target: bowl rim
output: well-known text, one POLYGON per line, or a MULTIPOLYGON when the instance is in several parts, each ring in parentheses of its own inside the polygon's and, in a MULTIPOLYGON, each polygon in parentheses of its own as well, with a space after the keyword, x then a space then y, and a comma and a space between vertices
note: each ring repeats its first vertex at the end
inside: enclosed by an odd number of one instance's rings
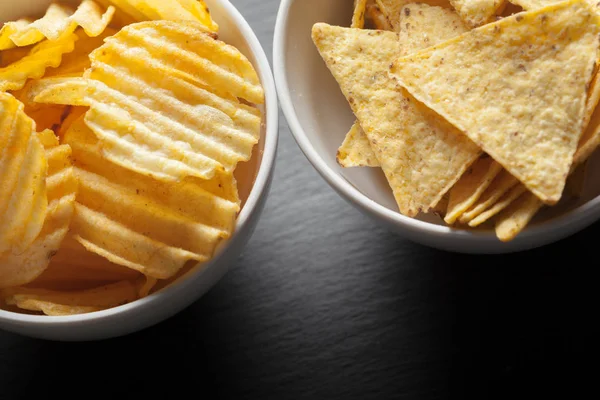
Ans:
POLYGON ((256 174, 255 180, 249 195, 237 219, 236 228, 233 234, 219 250, 212 260, 188 275, 184 276, 158 291, 138 300, 122 305, 103 310, 82 314, 63 316, 34 315, 21 313, 0 309, 0 322, 15 323, 23 325, 49 326, 70 325, 74 323, 97 322, 129 314, 138 313, 151 310, 153 306, 164 301, 186 287, 194 284, 209 269, 218 263, 219 259, 227 252, 238 235, 250 221, 252 216, 259 205, 264 192, 268 190, 272 172, 275 162, 279 136, 278 124, 279 118, 278 97, 272 72, 266 53, 255 33, 247 21, 235 6, 228 0, 213 0, 219 2, 229 16, 234 22, 247 42, 250 53, 255 60, 255 67, 265 91, 265 112, 266 116, 263 120, 265 127, 264 145, 262 151, 262 158, 256 174))
POLYGON ((281 0, 276 20, 273 45, 273 70, 281 108, 296 142, 308 160, 322 177, 339 195, 361 211, 374 218, 386 224, 391 224, 415 235, 469 240, 478 245, 489 244, 506 245, 506 252, 518 251, 550 243, 565 237, 574 232, 567 229, 575 220, 579 223, 581 229, 591 224, 600 217, 600 195, 556 217, 527 226, 519 235, 510 242, 502 243, 496 236, 493 230, 467 230, 454 228, 450 226, 440 225, 406 216, 396 211, 391 210, 370 198, 360 191, 340 174, 329 167, 317 150, 313 147, 304 130, 296 113, 289 86, 285 67, 287 31, 290 18, 290 9, 295 0, 281 0), (565 228, 565 234, 559 234, 550 240, 542 240, 532 246, 528 244, 533 238, 550 230, 559 231, 565 228), (590 213, 594 218, 588 218, 590 213), (582 221, 587 217, 588 221, 582 221))

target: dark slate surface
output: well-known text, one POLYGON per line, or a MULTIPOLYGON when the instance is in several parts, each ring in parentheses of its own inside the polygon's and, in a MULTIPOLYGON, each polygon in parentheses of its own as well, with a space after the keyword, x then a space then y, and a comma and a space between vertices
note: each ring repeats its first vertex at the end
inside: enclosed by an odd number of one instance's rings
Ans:
MULTIPOLYGON (((530 252, 505 256, 472 256, 451 254, 426 248, 389 234, 341 200, 313 170, 296 146, 282 116, 278 169, 264 216, 238 264, 206 296, 170 320, 139 333, 122 338, 92 343, 57 343, 31 339, 0 331, 0 398, 37 398, 53 394, 75 394, 84 397, 120 398, 123 394, 134 398, 181 397, 239 399, 379 399, 506 398, 526 395, 533 398, 559 393, 572 397, 589 389, 597 393, 599 341, 597 322, 599 277, 597 251, 600 228, 598 224, 560 243, 530 252)), ((253 25, 270 56, 277 0, 233 0, 253 25)))

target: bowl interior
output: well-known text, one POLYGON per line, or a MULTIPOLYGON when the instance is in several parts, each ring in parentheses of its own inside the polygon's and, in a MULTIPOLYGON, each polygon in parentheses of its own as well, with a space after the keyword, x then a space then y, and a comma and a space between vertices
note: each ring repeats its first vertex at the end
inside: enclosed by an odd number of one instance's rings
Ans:
MULTIPOLYGON (((375 201, 374 208, 385 209, 397 214, 395 221, 406 221, 399 213, 391 191, 380 168, 341 168, 336 161, 336 152, 355 119, 351 110, 337 83, 323 61, 312 41, 310 33, 314 22, 324 22, 334 25, 349 26, 352 13, 352 2, 341 0, 322 1, 318 0, 284 1, 282 7, 290 6, 278 16, 287 24, 282 35, 282 66, 276 65, 275 69, 282 68, 285 80, 289 89, 289 97, 302 132, 295 132, 296 136, 305 136, 306 140, 301 140, 305 146, 311 147, 326 169, 342 177, 344 181, 337 181, 341 187, 335 188, 345 193, 352 192, 351 196, 363 196, 367 198, 360 204, 369 204, 368 199, 375 201), (358 191, 342 187, 348 184, 358 191)), ((600 161, 595 155, 588 164, 588 171, 583 195, 577 199, 567 199, 557 206, 545 209, 537 215, 531 226, 538 225, 556 217, 575 210, 600 194, 600 161)), ((418 215, 417 220, 440 226, 446 226, 440 218, 432 214, 418 215)), ((485 225, 476 231, 478 236, 494 236, 491 224, 485 225)), ((461 229, 448 228, 447 233, 457 232, 461 229)), ((285 100, 282 94, 282 105, 285 100)))
MULTIPOLYGON (((251 160, 238 164, 235 174, 242 203, 242 209, 238 217, 235 236, 248 223, 252 213, 258 205, 262 193, 267 190, 270 173, 273 163, 277 140, 277 101, 270 68, 258 41, 251 38, 252 33, 249 26, 241 26, 239 17, 232 12, 233 7, 227 0, 205 0, 213 17, 220 27, 219 39, 238 48, 254 65, 265 88, 266 104, 259 107, 264 115, 259 144, 255 146, 251 160)), ((210 280, 223 274, 213 272, 215 268, 227 269, 228 265, 222 265, 219 260, 227 250, 232 239, 222 242, 212 260, 207 264, 193 264, 186 267, 174 278, 160 285, 161 291, 170 290, 188 278, 201 279, 200 276, 208 275, 210 280)), ((52 0, 21 0, 18 8, 11 2, 0 2, 0 22, 26 17, 41 17, 52 0)), ((108 310, 70 317, 51 317, 56 321, 69 318, 86 319, 96 315, 108 315, 114 313, 116 309, 131 309, 134 303, 147 302, 154 302, 157 292, 141 300, 108 310)), ((49 317, 26 315, 20 315, 28 320, 44 320, 49 317)), ((17 315, 0 309, 0 319, 17 315)), ((65 0, 64 3, 79 4, 81 0, 65 0)))

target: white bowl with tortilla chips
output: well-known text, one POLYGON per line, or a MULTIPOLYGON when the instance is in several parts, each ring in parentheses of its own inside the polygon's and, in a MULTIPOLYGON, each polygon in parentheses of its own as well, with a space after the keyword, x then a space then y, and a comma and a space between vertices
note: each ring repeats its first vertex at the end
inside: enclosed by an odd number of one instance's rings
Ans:
MULTIPOLYGON (((235 173, 238 183, 242 207, 237 218, 234 232, 229 239, 220 243, 213 258, 206 263, 187 266, 149 295, 129 303, 104 310, 76 315, 62 316, 35 315, 23 312, 0 310, 0 329, 39 338, 67 341, 96 340, 119 336, 143 329, 159 322, 182 310, 209 290, 227 271, 230 266, 235 263, 240 253, 251 236, 262 212, 270 188, 278 139, 278 106, 276 90, 268 60, 255 34, 243 17, 228 0, 206 0, 214 19, 219 25, 219 39, 236 47, 245 55, 255 68, 265 93, 265 104, 261 106, 262 120, 259 143, 255 146, 251 160, 240 164, 235 173)), ((24 0, 19 2, 0 2, 0 21, 11 20, 29 15, 40 15, 52 0, 24 0)))
MULTIPOLYGON (((565 195, 557 205, 543 208, 525 229, 510 241, 502 242, 495 236, 494 225, 484 224, 476 228, 460 228, 447 225, 439 216, 431 213, 409 217, 398 212, 398 205, 381 168, 342 168, 336 158, 339 147, 356 120, 349 103, 324 60, 328 58, 330 67, 345 61, 337 58, 331 53, 321 56, 311 37, 313 26, 318 23, 326 23, 318 28, 322 39, 327 41, 326 32, 341 32, 334 26, 349 27, 353 17, 352 2, 337 0, 324 2, 316 0, 283 0, 280 6, 274 37, 274 73, 282 108, 298 145, 315 168, 334 190, 358 209, 394 232, 420 243, 444 250, 468 253, 506 253, 535 248, 562 239, 586 227, 600 218, 600 164, 597 157, 591 157, 585 165, 585 173, 573 174, 564 193, 576 192, 576 196, 565 195)), ((385 51, 384 45, 369 41, 368 35, 363 35, 363 42, 357 48, 375 55, 355 65, 345 64, 337 71, 363 71, 371 68, 379 51, 385 51)), ((386 102, 377 98, 378 93, 357 93, 361 79, 349 79, 348 90, 357 96, 351 101, 381 101, 380 109, 386 108, 386 102)), ((454 29, 456 15, 440 29, 433 26, 423 28, 425 42, 445 29, 454 29)), ((362 87, 367 89, 375 85, 378 78, 374 77, 362 87)), ((597 111, 591 118, 596 126, 600 117, 597 111)), ((507 195, 519 195, 518 190, 503 192, 507 195)), ((339 51, 339 45, 330 45, 333 51, 339 51)), ((371 110, 371 115, 376 115, 379 111, 376 107, 371 110)), ((380 26, 390 25, 388 20, 380 26)), ((363 165, 370 160, 364 158, 363 165)), ((435 5, 444 3, 436 0, 435 5)), ((394 3, 388 0, 381 3, 394 3)), ((437 14, 444 14, 438 9, 437 14)))

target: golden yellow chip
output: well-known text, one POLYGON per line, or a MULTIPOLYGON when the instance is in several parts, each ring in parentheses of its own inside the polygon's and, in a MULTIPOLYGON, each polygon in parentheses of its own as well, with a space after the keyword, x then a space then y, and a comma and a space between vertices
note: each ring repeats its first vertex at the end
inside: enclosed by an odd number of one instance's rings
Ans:
POLYGON ((353 14, 351 28, 357 28, 362 29, 364 26, 367 1, 368 0, 354 0, 354 10, 353 14))
POLYGON ((467 25, 471 27, 477 27, 492 21, 497 12, 506 4, 506 0, 450 0, 451 4, 467 25))
POLYGON ((393 29, 392 25, 380 8, 376 1, 377 0, 368 0, 366 7, 366 15, 376 29, 392 31, 393 29))
MULTIPOLYGON (((521 7, 525 10, 532 10, 541 8, 561 2, 565 0, 510 0, 510 2, 521 7)), ((596 0, 584 0, 592 7, 596 7, 598 3, 596 0)))
POLYGON ((239 208, 239 202, 233 176, 219 175, 208 181, 194 179, 171 183, 165 183, 144 175, 128 170, 110 162, 101 156, 100 144, 82 120, 74 122, 64 139, 73 149, 76 171, 80 186, 71 231, 75 239, 88 250, 104 257, 114 263, 126 266, 158 279, 166 279, 176 273, 188 260, 205 261, 211 258, 218 243, 231 236, 239 208))
POLYGON ((0 31, 0 50, 5 50, 10 49, 15 47, 15 43, 11 40, 11 36, 15 33, 27 27, 32 21, 28 19, 20 19, 20 20, 9 22, 4 23, 4 24, 0 31))
POLYGON ((318 23, 313 26, 313 39, 328 67, 337 81, 365 132, 388 180, 393 191, 401 213, 412 217, 421 211, 426 212, 437 204, 444 195, 480 153, 480 149, 453 127, 426 107, 413 99, 407 92, 401 91, 387 73, 390 62, 401 52, 397 34, 390 32, 362 30, 338 27, 318 23))
POLYGON ((208 8, 203 0, 108 0, 114 5, 130 16, 134 21, 159 20, 182 21, 197 21, 212 32, 218 32, 218 25, 212 18, 208 8))
POLYGON ((542 200, 549 204, 555 204, 560 198, 581 133, 586 101, 586 93, 598 54, 598 18, 585 3, 570 1, 527 13, 520 13, 474 30, 437 46, 395 61, 390 71, 408 91, 460 129, 542 200), (560 79, 555 79, 559 70, 563 74, 560 79), (569 69, 562 67, 568 63, 569 69))
POLYGON ((522 185, 517 185, 512 188, 506 193, 491 207, 480 214, 476 217, 471 220, 468 224, 472 227, 476 227, 480 225, 499 213, 506 208, 522 195, 526 193, 527 189, 522 185))
POLYGON ((518 180, 505 170, 503 168, 502 170, 491 183, 476 202, 466 211, 461 215, 459 219, 461 223, 466 224, 483 212, 491 207, 507 192, 519 184, 518 180))
POLYGON ((142 274, 137 271, 110 262, 102 257, 88 251, 80 244, 68 235, 62 243, 58 252, 52 259, 46 270, 32 282, 28 283, 27 287, 55 290, 83 290, 101 286, 110 283, 127 280, 133 282, 143 278, 142 274))
POLYGON ((376 156, 372 149, 368 139, 358 122, 355 122, 350 130, 347 134, 344 141, 338 150, 337 155, 337 162, 343 167, 355 167, 359 166, 376 167, 380 166, 376 156))
POLYGON ((79 38, 74 34, 70 34, 56 41, 45 40, 32 48, 27 56, 3 68, 0 68, 0 91, 17 90, 22 89, 28 79, 38 79, 43 76, 47 68, 54 67, 58 67, 61 63, 63 55, 74 50, 76 40, 79 38))
MULTIPOLYGON (((405 5, 399 19, 403 27, 400 31, 399 38, 402 48, 401 52, 405 54, 428 47, 463 33, 467 30, 459 16, 450 10, 425 4, 414 3, 405 5)), ((368 139, 362 129, 357 131, 353 128, 346 136, 344 143, 337 153, 343 155, 347 155, 346 159, 342 160, 338 157, 341 166, 379 166, 368 139)))
POLYGON ((116 8, 111 6, 105 10, 93 0, 83 0, 75 11, 69 7, 58 3, 54 3, 50 5, 44 17, 27 25, 20 24, 18 29, 10 34, 9 38, 16 45, 20 47, 31 45, 40 42, 45 39, 53 41, 59 40, 63 37, 73 33, 78 27, 82 27, 87 35, 92 37, 100 35, 106 28, 112 19, 116 8))
POLYGON ((400 20, 403 7, 407 5, 422 4, 433 6, 437 6, 445 8, 452 8, 448 0, 425 0, 417 2, 413 0, 375 0, 380 10, 391 24, 394 31, 399 32, 401 31, 401 22, 400 20))
POLYGON ((449 192, 449 201, 447 213, 444 219, 446 223, 452 224, 468 209, 477 201, 503 168, 490 157, 486 155, 476 161, 452 188, 449 192))
POLYGON ((70 315, 91 312, 118 306, 124 304, 128 303, 137 299, 137 290, 134 284, 128 280, 115 283, 91 289, 72 291, 56 291, 36 288, 18 287, 3 290, 2 294, 7 304, 16 306, 23 309, 42 312, 47 315, 70 315))
MULTIPOLYGON (((48 203, 46 195, 46 177, 48 165, 43 146, 35 131, 34 122, 23 112, 23 104, 7 93, 0 93, 0 181, 2 185, 0 192, 0 257, 13 253, 19 254, 33 242, 42 229, 48 203)), ((0 287, 5 280, 4 276, 6 269, 4 263, 0 262, 0 287)))

